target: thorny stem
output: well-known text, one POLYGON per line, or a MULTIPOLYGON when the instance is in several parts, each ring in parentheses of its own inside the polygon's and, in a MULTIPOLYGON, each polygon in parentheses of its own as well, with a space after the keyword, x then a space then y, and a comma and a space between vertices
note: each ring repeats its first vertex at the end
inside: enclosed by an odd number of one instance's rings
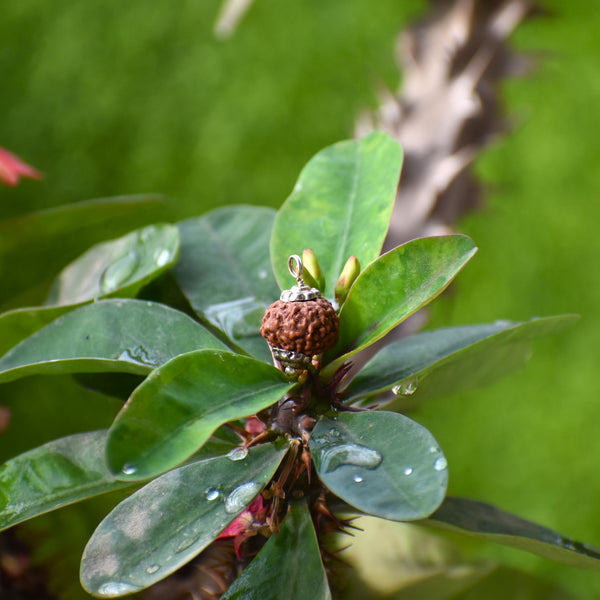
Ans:
MULTIPOLYGON (((318 417, 331 411, 362 411, 366 409, 347 406, 341 401, 338 389, 352 366, 349 362, 342 365, 327 383, 321 382, 316 364, 302 373, 297 385, 273 407, 262 412, 257 416, 267 425, 263 431, 252 432, 232 424, 227 426, 239 436, 245 449, 265 442, 274 436, 283 435, 289 440, 289 449, 277 473, 262 495, 267 502, 265 524, 271 533, 277 533, 290 499, 305 497, 309 504, 316 530, 319 536, 334 532, 349 533, 348 529, 354 527, 349 520, 341 519, 335 516, 327 504, 330 493, 313 474, 313 462, 309 447, 309 441, 318 417)), ((328 552, 324 558, 340 558, 328 552)), ((280 364, 274 361, 276 367, 281 368, 280 364)))

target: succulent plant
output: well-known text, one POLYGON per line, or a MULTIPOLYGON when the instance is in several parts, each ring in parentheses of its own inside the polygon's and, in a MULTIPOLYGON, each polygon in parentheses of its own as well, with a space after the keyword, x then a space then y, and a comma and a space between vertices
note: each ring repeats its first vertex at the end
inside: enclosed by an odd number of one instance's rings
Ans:
POLYGON ((477 251, 472 241, 463 235, 416 239, 379 256, 392 210, 402 158, 398 144, 378 131, 359 141, 341 142, 318 153, 304 169, 294 190, 278 212, 262 207, 230 206, 175 225, 154 225, 93 248, 65 268, 56 281, 47 306, 21 309, 0 316, 0 328, 9 333, 13 345, 0 359, 0 383, 35 373, 86 373, 86 384, 105 387, 121 373, 130 376, 119 388, 126 402, 108 430, 85 432, 51 442, 9 460, 0 471, 0 527, 5 528, 87 497, 130 487, 133 491, 103 519, 87 544, 80 567, 83 587, 97 597, 119 597, 151 587, 193 560, 201 573, 212 573, 211 588, 200 576, 189 579, 193 594, 227 598, 331 598, 327 575, 331 561, 321 542, 330 533, 348 531, 352 513, 446 527, 522 548, 574 565, 599 569, 599 552, 483 503, 447 496, 448 461, 432 433, 404 413, 421 401, 465 389, 503 374, 526 360, 532 338, 558 331, 575 320, 571 315, 430 331, 394 342, 381 350, 352 378, 349 363, 359 354, 441 293, 477 251), (303 261, 297 253, 302 252, 315 286, 300 282, 288 292, 290 256, 293 275, 301 280, 303 261), (173 308, 150 298, 151 292, 165 298, 175 284, 182 295, 173 308))

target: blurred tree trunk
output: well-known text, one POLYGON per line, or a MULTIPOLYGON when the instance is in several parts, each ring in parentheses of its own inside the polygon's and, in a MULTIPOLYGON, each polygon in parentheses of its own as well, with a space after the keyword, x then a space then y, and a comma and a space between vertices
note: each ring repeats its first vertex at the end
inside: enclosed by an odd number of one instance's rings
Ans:
POLYGON ((364 112, 357 121, 356 134, 361 136, 373 129, 384 130, 400 142, 405 152, 405 161, 390 230, 385 247, 386 251, 415 237, 447 234, 460 215, 481 205, 481 187, 472 173, 472 161, 486 147, 509 128, 502 113, 498 87, 504 78, 522 75, 529 71, 532 62, 530 58, 512 52, 508 43, 509 36, 523 20, 539 11, 527 0, 432 0, 430 15, 412 25, 399 36, 398 61, 402 74, 402 88, 396 93, 381 93, 381 106, 376 112, 364 112))

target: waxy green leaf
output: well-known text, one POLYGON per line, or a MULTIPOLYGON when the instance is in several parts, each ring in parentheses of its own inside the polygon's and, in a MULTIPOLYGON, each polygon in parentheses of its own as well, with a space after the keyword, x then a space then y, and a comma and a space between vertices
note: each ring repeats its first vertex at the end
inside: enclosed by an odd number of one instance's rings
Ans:
POLYGON ((179 237, 177 228, 170 225, 152 225, 115 240, 96 245, 65 268, 58 276, 45 306, 15 309, 0 315, 0 356, 17 344, 60 316, 96 298, 113 296, 132 297, 145 285, 171 267, 177 259, 179 248, 179 237))
POLYGON ((7 351, 34 333, 64 314, 76 308, 75 306, 40 306, 16 309, 0 314, 0 356, 4 355, 7 351))
POLYGON ((494 506, 486 503, 463 498, 447 497, 437 511, 420 524, 437 526, 524 550, 561 563, 577 567, 600 570, 600 550, 565 537, 552 530, 501 510, 494 506))
POLYGON ((248 357, 210 350, 201 350, 179 356, 157 369, 136 389, 111 426, 107 443, 107 457, 110 468, 122 479, 140 479, 156 475, 179 464, 200 448, 215 430, 224 423, 253 414, 275 403, 293 386, 279 370, 260 361, 248 357))
POLYGON ((293 600, 331 600, 331 595, 321 557, 320 549, 310 514, 305 503, 296 502, 291 505, 289 513, 285 518, 278 533, 272 535, 257 556, 222 596, 220 600, 263 600, 267 598, 293 600))
MULTIPOLYGON (((424 332, 393 342, 378 352, 353 379, 344 391, 346 401, 351 402, 391 390, 399 396, 386 405, 387 409, 401 409, 407 402, 411 405, 432 397, 445 396, 483 386, 519 367, 529 358, 532 339, 557 332, 572 324, 578 317, 573 314, 552 317, 538 318, 523 322, 498 321, 492 324, 457 327, 424 332)), ((365 401, 372 404, 372 397, 365 401)))
POLYGON ((180 354, 201 348, 222 349, 226 347, 203 327, 184 314, 161 304, 130 299, 113 299, 99 301, 76 309, 60 317, 19 344, 0 359, 0 381, 8 381, 36 373, 123 372, 138 374, 147 374, 154 368, 180 354))
POLYGON ((63 269, 55 281, 47 301, 50 305, 55 304, 62 305, 75 304, 96 298, 110 296, 118 296, 133 297, 147 283, 174 265, 178 257, 179 247, 179 234, 176 226, 165 224, 154 224, 132 232, 122 237, 95 245, 63 269))
POLYGON ((93 595, 106 598, 123 596, 145 588, 162 579, 188 562, 207 546, 251 503, 273 476, 285 452, 285 448, 264 444, 251 449, 243 460, 233 460, 226 456, 195 462, 173 470, 157 478, 120 503, 100 524, 86 546, 81 562, 81 581, 85 589, 93 595))
POLYGON ((275 211, 269 208, 250 206, 229 206, 212 211, 201 217, 187 220, 178 224, 181 241, 180 259, 172 272, 191 305, 200 317, 221 331, 256 357, 270 362, 271 358, 266 342, 258 333, 266 307, 279 298, 280 292, 270 268, 268 243, 275 211))
POLYGON ((348 258, 354 254, 362 265, 367 265, 379 255, 388 229, 402 163, 402 150, 396 141, 382 132, 373 132, 361 140, 344 141, 326 148, 314 156, 303 169, 294 189, 277 214, 270 245, 273 268, 280 286, 285 289, 293 283, 287 269, 288 256, 301 253, 304 248, 313 249, 325 276, 327 296, 333 297, 333 289, 348 258))
POLYGON ((338 497, 362 512, 387 519, 402 521, 421 519, 430 514, 439 506, 445 495, 448 480, 447 461, 430 432, 422 426, 404 415, 382 411, 342 412, 335 420, 323 417, 317 422, 309 441, 310 450, 318 474, 323 483, 338 497))
POLYGON ((44 210, 28 215, 0 222, 0 279, 2 283, 0 290, 0 305, 5 304, 8 299, 33 286, 50 281, 60 268, 92 244, 104 240, 109 236, 122 235, 133 228, 156 220, 163 203, 161 197, 156 195, 142 195, 93 200, 44 210), (13 268, 15 264, 19 265, 18 269, 13 268))
POLYGON ((73 435, 51 442, 17 456, 0 466, 0 530, 4 529, 36 516, 89 497, 121 488, 129 484, 115 479, 106 466, 104 455, 106 430, 73 435))
POLYGON ((338 357, 324 368, 323 377, 329 377, 347 360, 355 353, 375 342, 412 314, 432 300, 444 290, 477 250, 470 238, 460 235, 416 239, 383 255, 368 266, 359 276, 352 287, 340 313, 340 336, 336 347, 325 355, 324 362, 338 357))

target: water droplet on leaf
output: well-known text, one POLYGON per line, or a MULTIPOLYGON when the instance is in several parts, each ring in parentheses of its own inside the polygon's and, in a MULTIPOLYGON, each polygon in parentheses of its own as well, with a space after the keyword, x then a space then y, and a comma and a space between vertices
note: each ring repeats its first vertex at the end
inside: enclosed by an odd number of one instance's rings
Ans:
POLYGON ((186 537, 179 545, 175 550, 175 553, 179 553, 182 552, 190 547, 196 542, 198 538, 196 537, 186 537))
POLYGON ((496 320, 494 323, 495 326, 502 327, 510 327, 514 323, 508 320, 496 320))
POLYGON ((158 267, 161 267, 165 265, 169 262, 171 255, 170 251, 167 249, 163 249, 161 250, 156 250, 154 254, 154 259, 158 267))
POLYGON ((143 243, 145 243, 152 239, 152 237, 157 233, 157 229, 153 224, 144 228, 139 232, 138 236, 138 240, 143 243))
POLYGON ((353 478, 356 483, 361 483, 363 481, 363 477, 359 475, 355 475, 354 478, 353 478))
POLYGON ((246 458, 248 454, 248 449, 243 446, 237 446, 231 450, 227 453, 227 457, 232 461, 238 461, 242 460, 246 458))
POLYGON ((436 471, 442 471, 447 468, 448 463, 446 458, 442 456, 439 456, 434 462, 433 466, 436 471))
POLYGON ((371 448, 357 444, 351 443, 340 443, 325 448, 321 450, 321 458, 322 468, 325 473, 330 472, 344 465, 351 465, 374 469, 381 463, 382 457, 379 452, 371 448))
POLYGON ((122 472, 126 475, 133 475, 136 471, 137 470, 135 466, 130 463, 126 463, 122 468, 122 472))
POLYGON ((127 583, 121 582, 107 582, 99 587, 98 594, 105 597, 117 597, 129 593, 137 592, 140 588, 127 583))
POLYGON ((216 488, 212 487, 208 487, 204 492, 205 498, 209 501, 213 501, 217 499, 220 495, 220 491, 216 488))
POLYGON ((146 569, 146 572, 151 575, 152 574, 156 573, 160 568, 160 566, 155 564, 150 566, 146 569))
POLYGON ((408 396, 413 394, 417 391, 418 383, 417 378, 402 382, 392 388, 392 392, 396 395, 401 395, 408 396))
POLYGON ((413 472, 413 471, 412 467, 406 467, 404 470, 404 474, 407 475, 407 476, 412 474, 413 472))
POLYGON ((139 265, 139 259, 137 253, 132 250, 117 259, 110 265, 105 270, 101 277, 100 284, 100 290, 103 295, 110 293, 120 288, 130 279, 137 269, 139 265))
POLYGON ((156 362, 152 360, 148 352, 143 346, 137 346, 133 348, 129 348, 125 350, 119 355, 117 360, 127 362, 132 362, 134 363, 155 366, 156 362))
POLYGON ((254 482, 247 482, 235 488, 227 497, 225 501, 225 511, 230 514, 238 513, 248 506, 261 489, 262 486, 258 483, 254 482))

